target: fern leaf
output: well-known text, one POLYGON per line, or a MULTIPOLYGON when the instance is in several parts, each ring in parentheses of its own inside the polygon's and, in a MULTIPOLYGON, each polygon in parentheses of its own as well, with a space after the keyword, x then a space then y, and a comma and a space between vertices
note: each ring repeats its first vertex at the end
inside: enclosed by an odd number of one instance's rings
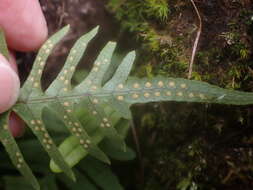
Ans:
POLYGON ((31 170, 25 161, 20 150, 17 145, 10 131, 9 130, 8 124, 9 112, 3 114, 0 119, 0 140, 1 142, 4 146, 7 152, 8 152, 13 164, 14 164, 23 176, 30 182, 34 189, 39 190, 40 188, 39 184, 37 180, 33 174, 31 170))
POLYGON ((93 160, 89 158, 87 158, 80 163, 82 167, 86 172, 89 177, 94 181, 95 181, 98 186, 105 190, 113 190, 111 189, 123 190, 123 187, 118 182, 118 181, 117 177, 113 174, 108 166, 102 163, 100 163, 96 160, 93 160))
MULTIPOLYGON (((72 87, 71 80, 77 65, 89 41, 96 35, 98 28, 94 29, 80 38, 71 50, 65 65, 51 85, 44 92, 41 87, 41 78, 46 60, 54 46, 67 32, 70 27, 67 26, 54 35, 43 45, 38 54, 31 72, 27 80, 21 89, 21 93, 18 102, 10 111, 14 111, 24 120, 40 142, 51 158, 50 167, 55 172, 64 172, 74 180, 74 175, 71 168, 81 160, 85 156, 89 155, 105 163, 110 163, 110 161, 100 145, 101 141, 107 141, 111 144, 115 145, 116 149, 126 150, 126 146, 124 140, 126 129, 116 128, 119 118, 131 119, 131 113, 130 108, 133 104, 142 103, 164 101, 203 102, 212 103, 242 105, 253 104, 253 93, 227 90, 202 82, 176 78, 167 78, 159 76, 152 79, 128 77, 130 73, 135 57, 135 52, 130 52, 119 65, 112 76, 108 73, 108 69, 114 67, 111 62, 116 44, 112 42, 108 43, 101 52, 96 60, 92 69, 88 76, 76 87, 72 87), (65 126, 69 131, 71 135, 58 149, 49 134, 43 121, 42 116, 48 109, 54 112, 57 117, 62 120, 65 126), (94 119, 89 120, 86 116, 81 123, 77 110, 82 110, 94 119)), ((6 130, 8 113, 1 115, 0 126, 0 134, 1 140, 10 156, 14 164, 25 177, 30 180, 32 185, 36 189, 40 189, 31 171, 25 162, 13 138, 8 130, 6 130)))
POLYGON ((195 81, 177 78, 171 78, 157 77, 151 80, 147 79, 136 80, 135 78, 131 78, 124 84, 126 88, 114 90, 114 96, 118 97, 118 99, 122 96, 123 101, 128 104, 133 105, 131 104, 163 101, 193 102, 200 102, 222 104, 240 105, 244 105, 253 104, 253 93, 247 92, 242 92, 230 90, 223 89, 209 84, 204 82, 195 81))
POLYGON ((7 59, 9 59, 9 53, 5 37, 3 29, 0 27, 0 53, 7 59))

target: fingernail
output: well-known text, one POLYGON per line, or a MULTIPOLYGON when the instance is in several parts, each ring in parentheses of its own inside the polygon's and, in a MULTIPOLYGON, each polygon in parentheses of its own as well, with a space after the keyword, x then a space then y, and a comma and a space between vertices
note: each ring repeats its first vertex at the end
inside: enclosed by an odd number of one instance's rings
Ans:
POLYGON ((1 58, 0 61, 0 113, 7 111, 10 107, 14 105, 17 100, 19 94, 20 82, 18 76, 14 70, 9 66, 7 61, 5 59, 1 58))

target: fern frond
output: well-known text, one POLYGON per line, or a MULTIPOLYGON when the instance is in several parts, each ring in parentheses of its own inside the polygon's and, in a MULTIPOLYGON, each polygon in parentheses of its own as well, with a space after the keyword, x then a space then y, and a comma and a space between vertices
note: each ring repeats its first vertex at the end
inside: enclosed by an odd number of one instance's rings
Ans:
MULTIPOLYGON (((10 111, 14 111, 21 117, 36 136, 52 160, 50 164, 51 169, 55 172, 64 172, 73 179, 75 178, 71 168, 81 160, 85 156, 89 155, 105 163, 110 163, 110 160, 103 150, 99 145, 101 141, 107 141, 114 145, 117 149, 126 150, 126 146, 124 140, 124 135, 120 128, 116 128, 119 118, 131 119, 131 113, 130 108, 133 104, 141 103, 165 101, 202 102, 240 105, 253 104, 253 93, 226 90, 203 82, 189 80, 177 78, 167 78, 158 76, 152 79, 128 77, 130 72, 135 58, 135 52, 130 52, 123 60, 111 78, 104 84, 104 77, 111 65, 111 60, 116 44, 111 41, 106 45, 97 58, 91 71, 87 77, 81 83, 74 88, 71 84, 71 80, 77 65, 83 54, 89 41, 96 35, 98 28, 94 29, 80 38, 71 50, 66 63, 57 77, 44 92, 41 87, 41 78, 47 58, 54 46, 67 32, 70 27, 67 26, 51 37, 41 48, 36 59, 32 70, 27 80, 21 89, 21 93, 18 102, 10 111), (57 117, 62 120, 71 135, 58 149, 46 128, 42 116, 48 109, 54 112, 57 117), (83 109, 93 120, 85 120, 83 126, 76 110, 83 109)), ((9 154, 12 161, 17 168, 31 183, 35 189, 39 189, 39 185, 28 166, 25 162, 20 151, 7 126, 8 112, 0 116, 0 139, 9 154)))

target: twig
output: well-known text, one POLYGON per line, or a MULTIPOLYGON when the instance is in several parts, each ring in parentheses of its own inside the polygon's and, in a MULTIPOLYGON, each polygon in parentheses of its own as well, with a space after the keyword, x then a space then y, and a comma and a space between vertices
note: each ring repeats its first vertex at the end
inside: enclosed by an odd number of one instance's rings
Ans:
POLYGON ((62 27, 63 19, 64 19, 66 15, 65 10, 65 4, 63 1, 62 4, 61 10, 62 14, 61 14, 59 19, 58 28, 61 28, 62 27))
POLYGON ((196 38, 194 44, 193 48, 192 53, 191 59, 189 67, 188 79, 190 79, 192 75, 192 73, 193 65, 196 54, 196 52, 199 41, 202 29, 202 20, 199 12, 198 9, 195 4, 194 0, 191 0, 191 2, 197 14, 199 21, 199 27, 196 38))
POLYGON ((142 158, 142 154, 141 152, 139 140, 136 129, 132 118, 130 121, 130 123, 132 132, 135 144, 136 144, 137 153, 139 158, 141 177, 141 183, 144 184, 144 166, 142 158))

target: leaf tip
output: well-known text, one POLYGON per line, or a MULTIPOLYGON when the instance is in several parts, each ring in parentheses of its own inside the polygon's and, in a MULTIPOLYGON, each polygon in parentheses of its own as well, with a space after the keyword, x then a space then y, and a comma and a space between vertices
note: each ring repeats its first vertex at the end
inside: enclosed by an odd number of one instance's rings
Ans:
POLYGON ((60 173, 63 171, 57 166, 59 165, 55 164, 55 163, 52 159, 50 162, 50 168, 52 172, 56 173, 60 173))
POLYGON ((66 33, 70 30, 70 24, 68 24, 62 28, 62 32, 63 30, 65 34, 66 33))
POLYGON ((106 164, 111 165, 111 161, 108 159, 106 162, 106 164))
POLYGON ((92 29, 92 33, 93 32, 97 33, 100 27, 98 24, 96 27, 92 29))
POLYGON ((136 51, 135 50, 128 53, 130 54, 128 54, 131 58, 132 56, 134 60, 136 56, 136 51))
POLYGON ((71 171, 71 175, 69 176, 75 183, 77 181, 76 178, 75 174, 72 172, 71 171))

